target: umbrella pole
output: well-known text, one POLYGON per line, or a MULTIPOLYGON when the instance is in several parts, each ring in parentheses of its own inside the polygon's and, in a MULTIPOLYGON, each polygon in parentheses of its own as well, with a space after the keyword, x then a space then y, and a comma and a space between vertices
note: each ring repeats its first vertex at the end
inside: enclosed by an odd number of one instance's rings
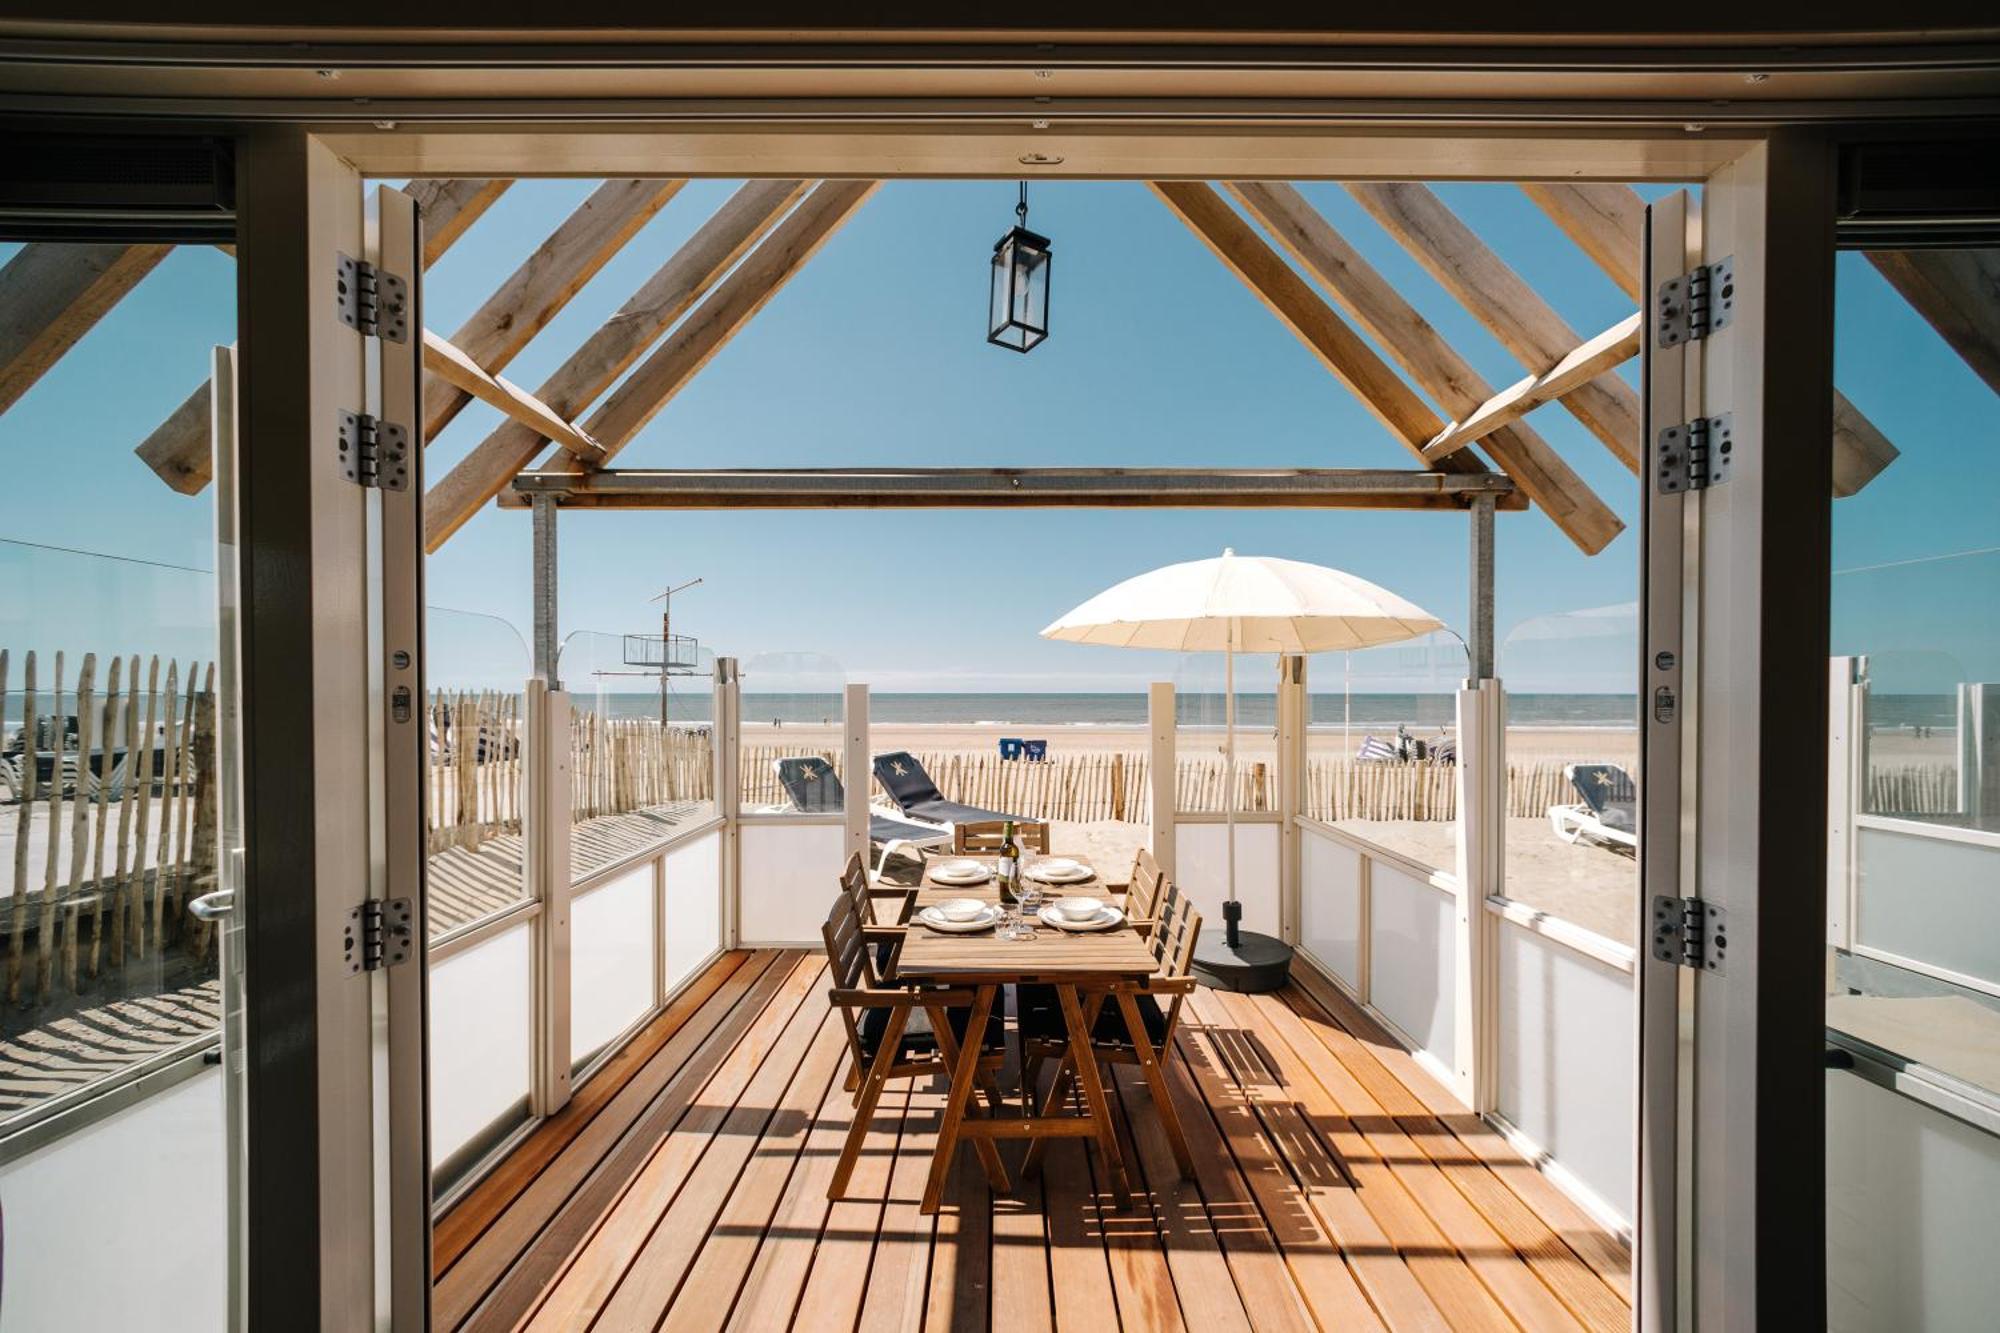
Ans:
POLYGON ((1226 791, 1227 898, 1224 910, 1227 943, 1231 949, 1239 947, 1241 908, 1237 901, 1236 880, 1236 810, 1238 795, 1235 749, 1236 701, 1234 686, 1234 655, 1237 633, 1237 620, 1231 617, 1226 652, 1225 681, 1226 755, 1226 791))

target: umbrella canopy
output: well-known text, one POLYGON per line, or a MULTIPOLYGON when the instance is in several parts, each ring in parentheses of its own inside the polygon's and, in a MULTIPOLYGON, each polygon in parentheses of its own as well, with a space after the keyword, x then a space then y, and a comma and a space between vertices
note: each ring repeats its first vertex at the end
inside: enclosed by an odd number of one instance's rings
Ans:
POLYGON ((1042 631, 1043 637, 1102 645, 1173 650, 1303 654, 1364 648, 1410 639, 1441 628, 1444 623, 1412 603, 1366 580, 1323 566, 1272 557, 1239 557, 1227 549, 1221 557, 1170 565, 1130 578, 1086 601, 1042 631))

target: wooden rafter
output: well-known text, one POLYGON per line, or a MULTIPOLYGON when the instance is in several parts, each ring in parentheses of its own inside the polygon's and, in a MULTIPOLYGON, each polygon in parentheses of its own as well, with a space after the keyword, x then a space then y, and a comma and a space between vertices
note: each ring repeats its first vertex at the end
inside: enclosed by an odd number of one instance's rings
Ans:
MULTIPOLYGON (((1227 188, 1299 264, 1320 281, 1356 322, 1441 406, 1464 420, 1496 396, 1486 382, 1296 188, 1284 183, 1234 182, 1227 188)), ((1621 521, 1540 435, 1525 425, 1502 420, 1475 436, 1492 457, 1584 551, 1595 553, 1622 531, 1621 521)), ((1433 435, 1419 451, 1433 464, 1457 451, 1432 449, 1429 445, 1451 433, 1447 428, 1433 435)))
MULTIPOLYGON (((680 179, 628 179, 605 181, 571 212, 448 340, 477 366, 497 375, 687 182, 680 179)), ((439 374, 426 379, 423 404, 426 444, 437 437, 473 396, 458 382, 439 374)))
MULTIPOLYGON (((191 496, 203 490, 212 478, 210 431, 211 409, 210 386, 206 380, 134 450, 172 489, 191 496)), ((415 181, 407 189, 425 214, 425 267, 435 263, 481 214, 487 210, 511 184, 512 180, 440 178, 415 181)))
MULTIPOLYGON (((1387 231, 1533 374, 1545 373, 1583 340, 1549 304, 1424 185, 1410 182, 1350 183, 1346 188, 1387 231)), ((1642 464, 1643 414, 1636 391, 1613 374, 1574 386, 1560 401, 1636 475, 1642 464)))
POLYGON ((1434 459, 1466 447, 1503 426, 1552 401, 1640 353, 1642 314, 1635 312, 1579 346, 1543 374, 1531 374, 1488 398, 1424 447, 1426 457, 1434 459))
MULTIPOLYGON (((765 180, 746 183, 601 327, 539 387, 534 396, 560 416, 572 420, 616 382, 664 332, 678 320, 763 238, 809 187, 809 181, 765 180)), ((429 490, 426 499, 427 543, 434 552, 483 505, 545 450, 546 438, 512 419, 499 426, 429 490)))
POLYGON ((0 413, 7 410, 169 253, 172 245, 37 243, 27 244, 0 269, 0 413))
MULTIPOLYGON (((1646 307, 1642 261, 1646 202, 1629 186, 1614 184, 1523 184, 1523 190, 1643 311, 1646 307)), ((1834 493, 1838 498, 1856 493, 1899 456, 1895 446, 1837 388, 1834 395, 1833 465, 1834 493)))
POLYGON ((1868 250, 1870 261, 1919 314, 1923 316, 1991 390, 2000 394, 2000 258, 1993 250, 1868 250))
POLYGON ((490 404, 514 420, 534 429, 588 464, 602 462, 605 451, 583 431, 565 420, 537 398, 502 377, 489 373, 457 346, 430 330, 423 330, 425 366, 433 375, 467 394, 490 404))

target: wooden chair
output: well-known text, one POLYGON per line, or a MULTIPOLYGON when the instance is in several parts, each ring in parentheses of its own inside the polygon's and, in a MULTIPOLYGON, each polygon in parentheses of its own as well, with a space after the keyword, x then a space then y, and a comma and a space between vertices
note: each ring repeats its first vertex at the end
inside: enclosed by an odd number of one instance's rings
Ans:
MULTIPOLYGON (((954 825, 954 852, 959 855, 990 855, 998 852, 1004 839, 1006 821, 979 821, 954 825)), ((1050 824, 1038 822, 1016 822, 1016 838, 1024 850, 1046 855, 1050 846, 1050 824)))
MULTIPOLYGON (((1159 969, 1142 984, 1114 989, 1113 1002, 1099 1011, 1092 1026, 1092 1044, 1100 1063, 1144 1064, 1130 1037, 1125 999, 1131 999, 1130 1012, 1136 1013, 1159 1062, 1168 1060, 1184 997, 1195 987, 1189 964, 1203 919, 1173 881, 1163 878, 1158 881, 1157 917, 1149 923, 1148 942, 1159 969)), ((1067 1055, 1068 1033, 1053 987, 1025 985, 1018 988, 1018 1025, 1024 1101, 1031 1105, 1037 1088, 1039 1068, 1045 1059, 1067 1055)), ((1050 1109, 1067 1093, 1067 1060, 1048 1097, 1050 1109)))
POLYGON ((1141 846, 1136 853, 1126 892, 1125 909, 1128 917, 1135 920, 1153 920, 1163 876, 1156 860, 1148 848, 1141 846))
MULTIPOLYGON (((950 1075, 962 1039, 981 1040, 978 1079, 993 1107, 1003 1104, 995 1075, 1005 1061, 1004 1012, 996 1005, 983 1035, 963 1032, 974 998, 971 990, 922 988, 896 983, 893 971, 906 926, 875 926, 866 921, 869 893, 864 870, 857 894, 852 873, 842 873, 842 887, 821 930, 834 986, 828 992, 830 1003, 840 1011, 848 1039, 851 1060, 845 1086, 854 1096, 854 1116, 828 1192, 829 1200, 842 1197, 861 1151, 883 1089, 891 1079, 950 1075)), ((1005 1179, 1004 1170, 987 1139, 981 1156, 990 1178, 1005 1179)))

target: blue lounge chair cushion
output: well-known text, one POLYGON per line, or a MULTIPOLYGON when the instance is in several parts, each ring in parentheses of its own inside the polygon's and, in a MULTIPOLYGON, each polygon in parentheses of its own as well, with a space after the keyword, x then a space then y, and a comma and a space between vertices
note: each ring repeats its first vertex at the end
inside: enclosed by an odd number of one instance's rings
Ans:
POLYGON ((1631 776, 1617 764, 1590 764, 1572 766, 1571 783, 1595 816, 1607 827, 1629 832, 1636 830, 1636 789, 1631 776))
MULTIPOLYGON (((778 777, 795 809, 805 813, 840 813, 844 807, 844 785, 830 763, 816 756, 787 757, 776 761, 778 777)), ((947 841, 950 834, 937 828, 907 822, 880 815, 870 815, 870 839, 877 844, 900 840, 925 845, 947 841)))
POLYGON ((876 778, 905 815, 944 824, 1004 820, 1030 822, 1024 816, 967 805, 944 799, 920 762, 907 752, 892 752, 874 757, 873 767, 876 778))

